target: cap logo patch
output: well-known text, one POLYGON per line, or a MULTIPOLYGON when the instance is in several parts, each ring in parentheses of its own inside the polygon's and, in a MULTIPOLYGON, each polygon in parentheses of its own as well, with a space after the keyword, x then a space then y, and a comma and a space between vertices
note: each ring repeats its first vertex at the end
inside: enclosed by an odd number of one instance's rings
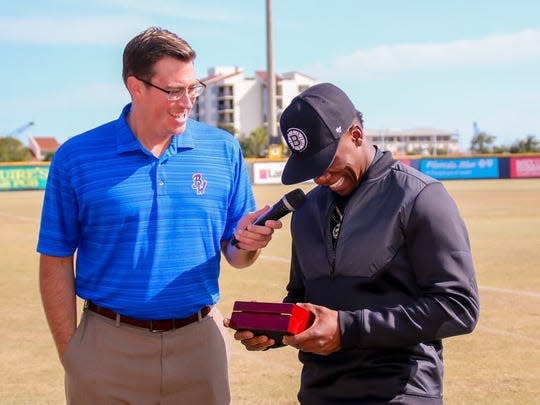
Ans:
POLYGON ((336 128, 336 133, 341 133, 342 132, 342 128, 343 127, 339 126, 337 127, 336 128))
POLYGON ((306 149, 308 145, 307 138, 303 131, 299 129, 295 128, 290 128, 287 132, 287 142, 291 148, 298 152, 302 152, 306 149))

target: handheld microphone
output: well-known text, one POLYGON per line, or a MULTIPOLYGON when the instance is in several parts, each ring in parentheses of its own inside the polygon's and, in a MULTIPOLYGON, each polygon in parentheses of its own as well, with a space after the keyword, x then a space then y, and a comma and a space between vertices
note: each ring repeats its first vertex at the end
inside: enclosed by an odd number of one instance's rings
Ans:
MULTIPOLYGON (((267 220, 277 220, 291 212, 295 211, 301 207, 304 202, 306 197, 303 191, 299 188, 298 188, 286 194, 277 202, 264 214, 257 218, 254 223, 256 225, 264 225, 267 220)), ((239 242, 234 236, 231 242, 232 246, 236 246, 239 242)))

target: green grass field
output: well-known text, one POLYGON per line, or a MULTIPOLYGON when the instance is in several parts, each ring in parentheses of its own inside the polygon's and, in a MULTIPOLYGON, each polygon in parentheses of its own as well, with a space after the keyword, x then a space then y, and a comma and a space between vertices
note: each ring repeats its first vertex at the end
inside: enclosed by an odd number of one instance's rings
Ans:
MULTIPOLYGON (((473 334, 445 339, 445 404, 536 404, 540 393, 540 179, 519 180, 453 181, 444 184, 455 199, 468 226, 481 294, 481 313, 479 325, 473 334)), ((38 258, 35 248, 43 192, 39 191, 0 192, 0 337, 3 362, 0 366, 0 404, 63 404, 63 374, 42 310, 38 287, 38 258)), ((233 356, 230 372, 233 404, 295 404, 300 368, 295 350, 288 348, 259 353, 247 352, 239 342, 233 342, 233 356)), ((250 268, 239 270, 223 265, 221 278, 222 296, 219 307, 226 316, 230 314, 234 300, 281 301, 287 280, 290 251, 289 217, 284 217, 284 229, 277 232, 257 263, 250 268)), ((280 186, 255 186, 258 205, 274 202, 291 189, 280 186)))

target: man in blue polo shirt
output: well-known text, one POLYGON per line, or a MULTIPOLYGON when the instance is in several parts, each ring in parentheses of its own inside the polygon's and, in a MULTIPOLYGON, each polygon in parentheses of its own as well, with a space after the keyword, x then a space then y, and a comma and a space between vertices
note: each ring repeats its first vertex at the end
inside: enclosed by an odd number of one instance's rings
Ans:
POLYGON ((161 403, 226 404, 230 402, 227 372, 229 353, 229 336, 223 325, 223 317, 214 305, 219 298, 218 280, 221 253, 233 267, 247 267, 255 261, 261 249, 270 241, 273 230, 281 227, 280 221, 267 221, 264 227, 251 224, 265 209, 257 210, 238 140, 225 132, 188 118, 196 98, 204 91, 205 85, 196 79, 193 63, 196 54, 185 41, 169 31, 152 27, 132 39, 125 48, 123 58, 123 79, 132 99, 118 119, 70 139, 59 149, 50 167, 37 249, 40 254, 40 286, 45 312, 65 373, 67 403, 161 403), (77 328, 76 295, 85 300, 85 310, 77 328), (236 247, 231 244, 233 236, 239 241, 236 247))

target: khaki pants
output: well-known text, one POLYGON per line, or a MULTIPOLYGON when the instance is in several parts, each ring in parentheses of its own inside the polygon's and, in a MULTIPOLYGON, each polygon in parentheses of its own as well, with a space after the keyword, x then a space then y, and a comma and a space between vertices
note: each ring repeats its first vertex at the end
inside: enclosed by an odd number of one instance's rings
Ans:
POLYGON ((114 321, 87 310, 83 314, 75 334, 69 343, 62 360, 64 366, 67 405, 94 404, 98 405, 113 404, 160 404, 219 405, 231 403, 228 380, 228 361, 230 357, 230 337, 223 325, 223 316, 214 306, 210 313, 200 321, 172 331, 155 333, 148 330, 123 324, 117 327, 114 321))

